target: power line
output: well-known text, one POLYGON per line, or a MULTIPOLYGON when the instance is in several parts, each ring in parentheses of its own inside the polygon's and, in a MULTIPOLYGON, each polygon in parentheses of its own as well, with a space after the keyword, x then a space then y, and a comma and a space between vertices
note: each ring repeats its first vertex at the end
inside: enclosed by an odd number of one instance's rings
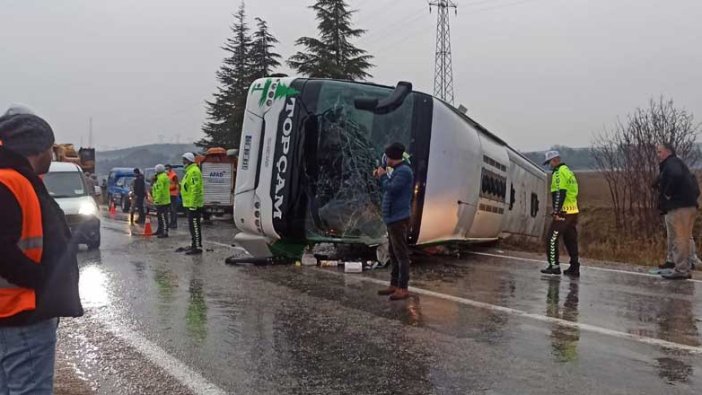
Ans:
POLYGON ((435 63, 434 90, 434 95, 447 102, 453 105, 454 97, 452 61, 450 34, 449 10, 452 9, 457 13, 457 6, 452 0, 437 0, 429 2, 430 13, 433 7, 437 7, 437 23, 436 40, 435 63))
POLYGON ((534 2, 539 0, 520 0, 522 1, 517 1, 515 2, 497 5, 490 7, 480 8, 476 9, 473 13, 477 13, 481 12, 494 10, 498 9, 507 8, 514 6, 522 5, 522 4, 534 2))

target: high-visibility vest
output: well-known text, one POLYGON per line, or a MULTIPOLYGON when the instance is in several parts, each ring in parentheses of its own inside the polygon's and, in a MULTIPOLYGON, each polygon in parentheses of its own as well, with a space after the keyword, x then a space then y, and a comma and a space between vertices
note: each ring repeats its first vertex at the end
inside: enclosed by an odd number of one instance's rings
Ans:
POLYGON ((183 207, 195 209, 202 208, 204 205, 204 194, 202 174, 200 169, 196 164, 192 163, 185 168, 185 172, 182 180, 181 181, 181 194, 183 202, 183 207))
POLYGON ((172 171, 168 172, 168 177, 170 181, 170 186, 169 188, 171 197, 172 196, 178 196, 178 190, 179 186, 177 178, 177 174, 176 172, 171 170, 172 171))
POLYGON ((158 206, 169 205, 171 201, 171 197, 168 190, 169 186, 169 182, 168 177, 165 173, 158 173, 152 187, 152 195, 154 204, 158 206))
POLYGON ((566 190, 565 200, 563 202, 555 200, 560 198, 560 196, 555 196, 554 201, 554 206, 558 207, 567 214, 575 214, 579 213, 578 202, 577 200, 579 192, 577 180, 573 172, 564 164, 560 164, 557 168, 553 170, 551 190, 552 194, 560 192, 562 190, 566 190))
MULTIPOLYGON (((37 264, 41 262, 43 251, 43 230, 41 209, 39 199, 30 181, 15 170, 9 169, 0 169, 0 182, 12 192, 20 207, 22 214, 22 229, 18 246, 23 252, 26 257, 37 264)), ((36 309, 36 296, 34 290, 17 286, 0 277, 0 318, 10 317, 24 311, 36 309)))

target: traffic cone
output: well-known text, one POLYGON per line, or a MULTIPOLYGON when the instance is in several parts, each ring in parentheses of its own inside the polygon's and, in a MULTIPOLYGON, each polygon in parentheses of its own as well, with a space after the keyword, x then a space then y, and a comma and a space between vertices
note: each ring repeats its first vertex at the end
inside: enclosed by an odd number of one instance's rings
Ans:
POLYGON ((153 234, 151 223, 151 220, 149 216, 147 216, 144 229, 144 236, 149 237, 151 237, 153 234))
POLYGON ((111 218, 115 218, 116 214, 116 210, 114 201, 111 201, 110 204, 109 209, 109 213, 111 218))

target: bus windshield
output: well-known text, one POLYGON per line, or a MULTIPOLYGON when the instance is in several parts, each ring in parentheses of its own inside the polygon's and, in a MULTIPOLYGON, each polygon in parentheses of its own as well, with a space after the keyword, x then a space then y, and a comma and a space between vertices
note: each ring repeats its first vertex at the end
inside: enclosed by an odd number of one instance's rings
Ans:
POLYGON ((347 82, 310 80, 305 86, 306 98, 312 98, 310 107, 318 114, 317 123, 315 163, 307 166, 312 169, 310 177, 313 185, 310 202, 307 209, 306 226, 307 237, 311 239, 356 239, 363 242, 371 242, 382 239, 386 232, 380 212, 381 194, 378 181, 372 176, 373 169, 379 165, 385 146, 393 142, 401 142, 410 150, 412 127, 414 94, 410 94, 399 108, 387 114, 379 114, 354 108, 354 100, 361 97, 382 98, 391 94, 392 90, 384 87, 347 82), (309 88, 315 93, 307 96, 309 88))

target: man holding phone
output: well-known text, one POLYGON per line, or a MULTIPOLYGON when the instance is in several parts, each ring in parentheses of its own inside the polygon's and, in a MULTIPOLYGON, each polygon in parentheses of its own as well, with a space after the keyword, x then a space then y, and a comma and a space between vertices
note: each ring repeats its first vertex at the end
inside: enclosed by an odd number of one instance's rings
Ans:
POLYGON ((405 159, 405 148, 403 144, 397 142, 389 145, 385 148, 386 165, 392 170, 389 174, 385 166, 380 166, 374 170, 374 176, 380 180, 383 193, 382 204, 382 212, 383 220, 387 227, 390 255, 392 266, 391 283, 389 288, 379 291, 378 295, 390 295, 390 300, 400 300, 408 298, 409 268, 410 264, 408 238, 411 210, 411 204, 414 178, 412 169, 405 159))

